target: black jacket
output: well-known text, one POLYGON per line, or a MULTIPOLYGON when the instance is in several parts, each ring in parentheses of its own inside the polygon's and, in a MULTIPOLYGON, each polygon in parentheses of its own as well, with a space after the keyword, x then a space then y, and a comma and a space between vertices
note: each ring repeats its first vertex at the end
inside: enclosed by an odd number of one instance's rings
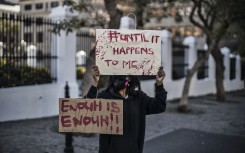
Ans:
POLYGON ((167 93, 163 87, 163 85, 159 86, 155 86, 155 98, 151 98, 141 91, 137 96, 130 96, 126 99, 120 95, 115 93, 114 88, 104 90, 97 95, 97 88, 92 85, 88 92, 87 98, 92 98, 115 99, 123 99, 123 111, 124 115, 123 122, 123 135, 114 135, 100 134, 99 145, 99 153, 142 153, 143 149, 145 133, 145 125, 146 115, 151 114, 155 114, 160 113, 165 111, 166 107, 166 101, 167 93))

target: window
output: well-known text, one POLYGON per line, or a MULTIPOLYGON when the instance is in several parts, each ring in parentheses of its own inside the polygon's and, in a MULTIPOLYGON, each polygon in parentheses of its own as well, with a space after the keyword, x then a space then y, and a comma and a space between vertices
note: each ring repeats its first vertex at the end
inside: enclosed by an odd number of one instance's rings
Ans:
MULTIPOLYGON (((244 58, 241 58, 241 80, 244 80, 245 79, 245 61, 244 58)), ((244 82, 245 83, 245 82, 244 82)), ((245 84, 244 84, 245 85, 245 84)))
POLYGON ((51 3, 51 8, 54 8, 59 6, 59 2, 58 1, 54 1, 52 2, 51 3))
POLYGON ((185 27, 184 26, 180 26, 179 28, 178 26, 177 35, 178 36, 184 36, 185 34, 185 27))
POLYGON ((30 43, 32 42, 32 33, 28 32, 29 33, 25 33, 24 36, 24 41, 30 43))
POLYGON ((189 36, 193 35, 193 30, 192 26, 186 26, 185 29, 185 36, 189 36))
MULTIPOLYGON (((203 79, 208 77, 208 61, 205 61, 199 68, 197 74, 197 78, 199 79, 203 79)), ((199 59, 203 58, 206 52, 205 50, 198 50, 197 54, 198 53, 197 57, 198 56, 197 58, 199 59)))
POLYGON ((187 58, 188 48, 187 46, 179 45, 173 45, 172 66, 173 66, 172 73, 172 79, 175 80, 180 79, 185 77, 187 72, 188 67, 187 58))
POLYGON ((182 8, 179 8, 178 11, 180 16, 184 16, 185 14, 185 10, 182 6, 182 8))
POLYGON ((42 32, 38 32, 37 35, 37 41, 38 43, 42 43, 43 41, 43 33, 42 32))
POLYGON ((24 7, 25 12, 26 11, 28 11, 32 10, 32 5, 30 4, 26 4, 24 7))
POLYGON ((172 7, 174 6, 170 7, 169 15, 173 17, 175 17, 177 12, 177 11, 176 7, 172 7))
POLYGON ((230 80, 232 80, 236 78, 236 58, 235 57, 231 57, 230 60, 230 80))
POLYGON ((43 9, 43 3, 37 3, 36 6, 37 11, 38 10, 43 9))
POLYGON ((171 34, 174 36, 176 36, 176 32, 177 30, 175 26, 171 26, 173 27, 170 27, 171 34))
POLYGON ((193 32, 194 30, 193 35, 197 37, 198 37, 202 36, 202 32, 201 29, 197 28, 199 27, 194 27, 193 32))
POLYGON ((186 16, 190 16, 192 8, 192 6, 186 6, 185 14, 186 16))

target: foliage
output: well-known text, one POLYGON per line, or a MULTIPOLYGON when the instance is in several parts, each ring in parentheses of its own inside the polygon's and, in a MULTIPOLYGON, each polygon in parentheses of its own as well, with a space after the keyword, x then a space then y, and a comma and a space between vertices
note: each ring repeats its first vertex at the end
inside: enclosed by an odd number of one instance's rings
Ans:
POLYGON ((222 45, 223 46, 228 44, 228 47, 232 49, 231 50, 235 52, 235 53, 239 53, 240 56, 244 58, 245 58, 245 42, 244 44, 245 36, 245 20, 243 21, 240 20, 240 21, 233 23, 230 27, 225 37, 224 41, 222 45))
POLYGON ((60 36, 60 31, 62 30, 66 31, 66 34, 70 33, 68 32, 73 32, 73 29, 78 29, 83 26, 84 26, 85 22, 83 19, 79 19, 78 17, 74 17, 69 20, 66 19, 62 21, 58 22, 58 24, 55 24, 54 28, 50 31, 56 34, 59 34, 60 36))
POLYGON ((24 66, 17 66, 11 63, 7 63, 5 64, 0 66, 0 88, 11 87, 28 85, 32 85, 39 84, 48 83, 52 82, 51 76, 49 72, 46 69, 42 68, 35 68, 24 66))
POLYGON ((231 25, 238 22, 244 21, 245 13, 245 12, 242 7, 243 5, 244 7, 245 3, 243 0, 236 0, 238 1, 230 0, 225 1, 219 0, 211 0, 213 1, 205 0, 191 0, 194 6, 191 13, 190 17, 190 21, 196 26, 202 29, 208 37, 214 38, 214 37, 218 38, 223 38, 224 35, 227 31, 230 26, 231 25), (198 18, 200 19, 200 22, 197 22, 194 18, 195 14, 193 13, 196 13, 198 18))
MULTIPOLYGON (((147 5, 148 1, 146 0, 134 0, 135 4, 136 4, 135 7, 135 14, 137 17, 137 26, 141 28, 143 27, 143 13, 147 5)), ((148 11, 151 15, 152 13, 148 11)))
POLYGON ((219 101, 225 101, 225 91, 223 83, 224 75, 224 70, 225 68, 223 62, 223 57, 221 52, 218 46, 221 41, 225 36, 231 25, 239 21, 239 22, 244 21, 245 17, 245 12, 242 6, 245 6, 245 1, 241 0, 233 1, 235 0, 229 0, 225 1, 219 0, 191 0, 193 6, 190 14, 189 18, 192 24, 199 28, 205 33, 206 37, 206 42, 208 47, 207 51, 203 57, 195 62, 192 68, 189 70, 185 81, 179 108, 179 110, 184 111, 187 109, 188 101, 188 96, 191 80, 194 74, 198 69, 208 58, 211 53, 216 63, 216 71, 215 75, 216 83, 216 92, 217 90, 216 99, 219 101))
POLYGON ((70 12, 77 13, 77 16, 73 17, 72 18, 68 20, 66 19, 62 21, 59 21, 52 30, 52 32, 56 34, 60 34, 61 29, 62 30, 66 31, 66 34, 73 31, 75 28, 75 30, 79 30, 82 27, 95 27, 93 28, 100 27, 105 28, 109 20, 107 19, 110 17, 103 12, 107 12, 106 11, 104 7, 100 7, 96 5, 92 5, 92 2, 89 0, 80 0, 77 2, 76 2, 72 0, 68 0, 67 5, 69 6, 70 12))

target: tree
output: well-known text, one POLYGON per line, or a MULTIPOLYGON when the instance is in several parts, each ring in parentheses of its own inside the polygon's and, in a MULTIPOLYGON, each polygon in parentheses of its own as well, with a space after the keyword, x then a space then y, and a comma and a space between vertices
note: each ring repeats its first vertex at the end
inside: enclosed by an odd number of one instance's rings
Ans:
POLYGON ((135 8, 135 14, 137 18, 137 27, 139 28, 143 28, 144 26, 143 19, 143 15, 145 8, 148 3, 148 1, 146 0, 134 0, 136 5, 135 8))
MULTIPOLYGON (((93 5, 92 1, 88 0, 81 0, 77 3, 72 0, 67 0, 65 5, 71 6, 71 11, 75 11, 79 13, 79 16, 73 18, 69 20, 65 20, 56 25, 52 31, 53 32, 57 34, 62 30, 66 31, 68 33, 73 31, 74 29, 78 30, 83 27, 105 28, 116 29, 118 29, 120 25, 120 20, 122 16, 122 12, 118 9, 117 8, 117 1, 115 0, 104 0, 105 7, 104 5, 104 7, 93 5), (104 12, 108 12, 108 15, 105 13, 104 12)), ((91 76, 91 71, 90 71, 92 67, 95 63, 95 48, 93 48, 90 52, 90 53, 86 60, 87 62, 86 66, 86 70, 87 70, 84 75, 82 85, 82 96, 85 96, 89 88, 92 83, 91 76)), ((106 80, 106 78, 101 76, 101 80, 106 80)), ((102 81, 100 82, 104 82, 106 81, 102 81)))
POLYGON ((57 23, 52 30, 53 33, 58 34, 62 30, 66 31, 67 33, 71 32, 75 29, 76 30, 80 30, 80 28, 85 27, 92 27, 96 28, 97 27, 102 28, 106 28, 107 24, 107 16, 104 12, 106 11, 104 7, 98 6, 93 5, 90 0, 81 0, 76 3, 74 0, 67 0, 65 3, 65 5, 70 6, 70 11, 78 13, 79 15, 74 17, 69 20, 60 21, 58 25, 57 23))
POLYGON ((220 44, 220 47, 226 47, 231 48, 231 52, 232 51, 235 53, 239 53, 240 56, 244 58, 245 56, 245 46, 244 42, 245 38, 245 21, 243 20, 238 20, 232 24, 229 29, 225 37, 220 44))
MULTIPOLYGON (((109 29, 118 29, 120 25, 120 20, 122 16, 122 12, 121 11, 117 9, 116 4, 117 6, 117 1, 113 0, 114 1, 108 0, 104 0, 105 6, 106 9, 110 17, 110 20, 108 26, 109 29)), ((88 55, 86 67, 87 70, 84 75, 82 86, 82 93, 84 97, 89 88, 92 83, 91 72, 92 67, 95 63, 95 48, 93 48, 90 52, 89 57, 88 55)), ((104 81, 108 78, 105 77, 101 77, 102 82, 106 82, 104 81)))
POLYGON ((188 71, 183 90, 182 95, 179 106, 179 111, 187 111, 188 100, 188 96, 191 79, 200 66, 207 60, 210 54, 214 57, 216 64, 216 88, 217 94, 216 96, 218 101, 225 101, 225 92, 223 82, 224 76, 224 72, 223 74, 225 68, 223 64, 223 58, 220 50, 218 46, 220 42, 225 35, 230 26, 234 23, 244 18, 244 12, 242 6, 244 6, 244 1, 242 0, 233 1, 233 0, 224 1, 220 0, 191 0, 193 6, 189 18, 193 25, 198 27, 205 33, 206 37, 206 42, 208 46, 208 49, 206 53, 203 58, 196 61, 193 67, 188 71))
MULTIPOLYGON (((117 10, 117 5, 120 2, 115 0, 104 0, 105 7, 110 19, 108 24, 105 18, 104 20, 103 17, 99 17, 97 13, 94 18, 89 18, 89 20, 95 20, 98 22, 94 24, 88 23, 84 19, 77 17, 75 17, 68 21, 64 21, 57 25, 53 30, 54 33, 59 33, 60 30, 65 30, 68 32, 67 33, 72 31, 74 29, 78 29, 84 26, 98 26, 104 28, 114 29, 118 29, 120 25, 120 20, 122 16, 122 12, 118 9, 117 10)), ((95 63, 95 48, 93 48, 90 52, 89 56, 87 58, 86 71, 83 78, 82 89, 82 96, 85 96, 93 80, 91 80, 91 73, 90 71, 92 67, 95 63)), ((71 8, 71 9, 77 11, 81 14, 82 12, 86 12, 90 16, 88 17, 92 17, 91 13, 95 13, 98 12, 98 8, 92 5, 91 1, 86 0, 82 0, 77 3, 71 0, 68 0, 67 5, 73 6, 71 8)), ((143 27, 143 12, 144 8, 148 2, 146 1, 148 0, 131 0, 129 1, 134 1, 136 4, 136 10, 137 22, 139 27, 143 27)), ((101 82, 105 83, 106 77, 101 77, 101 82)), ((123 3, 127 4, 129 2, 125 0, 123 1, 119 1, 123 3)), ((104 86, 100 84, 99 86, 104 86)))

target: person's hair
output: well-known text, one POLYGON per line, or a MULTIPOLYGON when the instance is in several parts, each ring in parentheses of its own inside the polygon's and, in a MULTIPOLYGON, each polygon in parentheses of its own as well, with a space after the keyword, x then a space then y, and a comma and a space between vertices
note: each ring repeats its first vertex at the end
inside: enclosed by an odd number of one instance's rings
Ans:
MULTIPOLYGON (((130 75, 129 78, 130 82, 129 80, 129 84, 127 88, 127 94, 135 96, 136 95, 138 95, 141 90, 140 80, 139 80, 138 76, 136 76, 130 75)), ((109 76, 107 89, 109 89, 114 88, 114 84, 112 84, 116 81, 117 77, 125 77, 126 79, 126 76, 120 76, 112 75, 110 76, 109 76)))

